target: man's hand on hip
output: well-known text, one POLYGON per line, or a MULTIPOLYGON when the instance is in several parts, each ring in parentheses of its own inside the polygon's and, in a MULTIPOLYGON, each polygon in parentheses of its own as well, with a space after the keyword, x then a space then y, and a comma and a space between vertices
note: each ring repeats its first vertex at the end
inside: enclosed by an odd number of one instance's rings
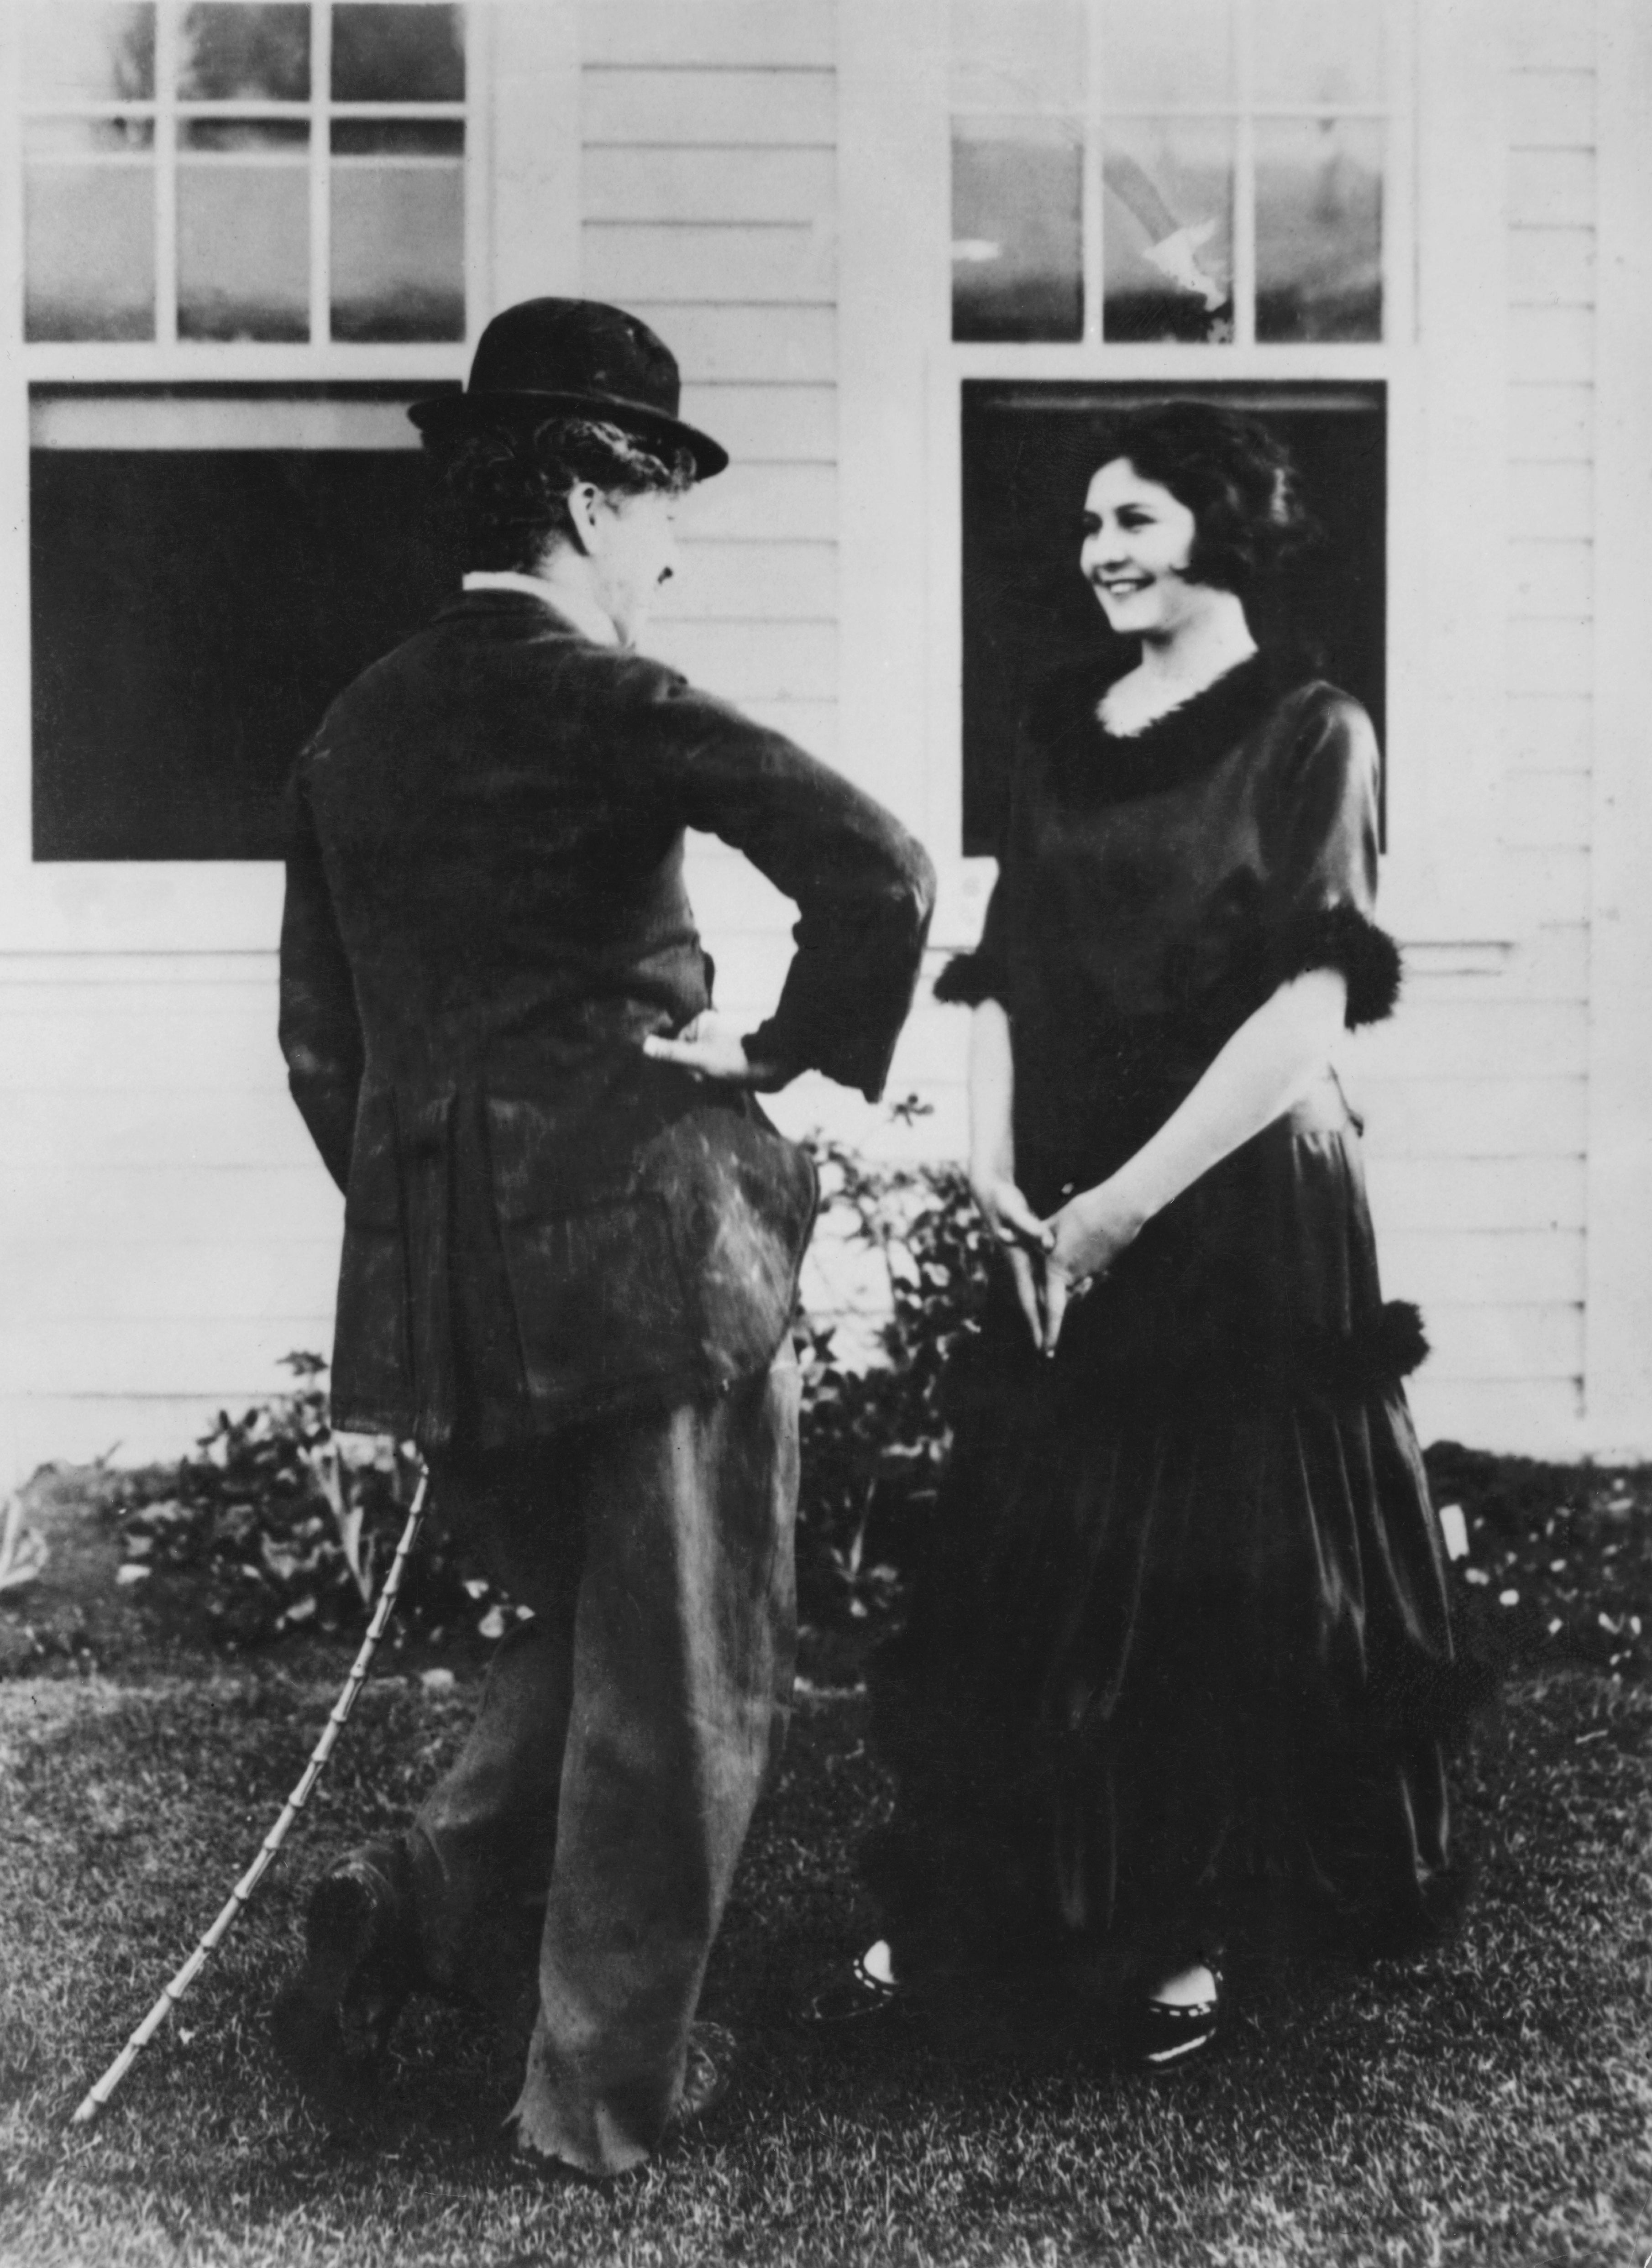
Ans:
POLYGON ((675 1064, 697 1077, 742 1087, 770 1091, 785 1082, 776 1066, 749 1059, 735 1021, 708 1010, 691 1019, 675 1037, 652 1035, 643 1041, 643 1052, 653 1059, 675 1064))

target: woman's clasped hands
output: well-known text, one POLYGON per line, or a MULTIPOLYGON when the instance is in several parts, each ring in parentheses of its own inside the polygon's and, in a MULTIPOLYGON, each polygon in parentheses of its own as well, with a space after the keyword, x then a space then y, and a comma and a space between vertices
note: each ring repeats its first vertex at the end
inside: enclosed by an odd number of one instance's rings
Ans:
POLYGON ((1119 1188, 1116 1178, 1076 1194, 1047 1219, 1038 1218, 1014 1182, 1000 1175, 972 1181, 973 1195, 990 1231, 1006 1256, 1020 1306, 1036 1348, 1048 1358, 1056 1352, 1067 1308, 1104 1276, 1140 1231, 1144 1217, 1119 1188))

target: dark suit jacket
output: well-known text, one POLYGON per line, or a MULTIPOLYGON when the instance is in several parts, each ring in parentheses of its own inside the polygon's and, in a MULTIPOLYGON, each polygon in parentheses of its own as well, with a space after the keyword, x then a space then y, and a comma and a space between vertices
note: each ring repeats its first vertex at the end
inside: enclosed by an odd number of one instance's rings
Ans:
POLYGON ((338 1425, 500 1442, 645 1398, 705 1392, 768 1362, 787 1325, 815 1197, 808 1159, 776 1134, 754 1101, 643 1057, 644 1036, 676 1030, 711 1001, 711 973, 682 881, 684 828, 711 831, 740 850, 800 907, 795 951, 777 1010, 748 1045, 790 1074, 813 1066, 876 1099, 909 1005, 933 900, 933 873, 923 850, 877 805, 821 763, 651 659, 592 643, 527 593, 470 593, 342 694, 300 757, 294 776, 282 955, 281 1039, 295 1099, 347 1202, 332 1381, 338 1425))

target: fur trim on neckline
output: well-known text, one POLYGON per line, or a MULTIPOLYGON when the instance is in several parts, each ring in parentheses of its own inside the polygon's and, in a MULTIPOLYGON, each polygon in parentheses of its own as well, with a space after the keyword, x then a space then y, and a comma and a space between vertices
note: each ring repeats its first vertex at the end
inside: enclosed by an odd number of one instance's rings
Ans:
POLYGON ((1174 788, 1212 767, 1232 751, 1287 696, 1316 681, 1300 655, 1260 649, 1135 733, 1110 733, 1097 714, 1100 699, 1122 674, 1116 654, 1054 677, 1035 696, 1027 714, 1029 735, 1046 747, 1053 777, 1064 792, 1089 800, 1120 800, 1174 788))

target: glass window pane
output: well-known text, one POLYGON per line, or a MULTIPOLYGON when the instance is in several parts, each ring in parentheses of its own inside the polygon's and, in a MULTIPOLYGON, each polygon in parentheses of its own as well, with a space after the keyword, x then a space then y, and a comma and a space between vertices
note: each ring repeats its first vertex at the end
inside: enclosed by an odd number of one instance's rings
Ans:
POLYGON ((332 131, 332 328, 335 338, 350 341, 408 341, 462 338, 465 329, 463 128, 458 122, 405 121, 335 121, 332 131))
POLYGON ((306 127, 292 121, 187 121, 181 128, 177 185, 178 243, 178 330, 182 338, 299 341, 309 336, 309 191, 306 127))
POLYGON ((310 132, 306 122, 291 118, 185 117, 179 120, 178 147, 181 155, 207 152, 262 156, 269 161, 282 156, 295 163, 305 162, 310 132))
POLYGON ((334 119, 331 128, 331 147, 335 157, 399 155, 462 159, 464 146, 463 122, 409 116, 398 118, 358 118, 334 119))
POLYGON ((31 121, 26 128, 25 188, 26 337, 30 340, 150 340, 155 335, 155 209, 152 129, 147 122, 72 119, 31 121))
POLYGON ((1102 18, 1101 75, 1103 103, 1110 108, 1156 110, 1230 103, 1235 98, 1231 0, 1105 0, 1102 18))
POLYGON ((957 341, 1057 341, 1080 338, 1082 326, 1081 231, 1082 132, 1080 122, 1036 118, 960 118, 954 121, 952 155, 953 271, 953 336, 957 341))
POLYGON ((177 92, 181 99, 199 100, 306 100, 310 94, 310 9, 305 4, 240 5, 223 4, 193 4, 181 11, 177 92))
POLYGON ((343 0, 333 9, 332 97, 335 101, 459 101, 464 99, 463 8, 456 5, 353 4, 343 0))
POLYGON ((154 95, 154 6, 146 4, 88 5, 37 4, 22 10, 23 94, 27 102, 145 100, 154 95))
POLYGON ((1382 336, 1382 209, 1383 128, 1376 120, 1258 120, 1256 130, 1257 225, 1257 337, 1264 341, 1375 341, 1382 336))
POLYGON ((1054 109, 1070 111, 1081 106, 1085 91, 1085 35, 1083 10, 1078 0, 954 0, 952 13, 952 98, 954 107, 1007 113, 1054 109))
POLYGON ((1262 103, 1375 105, 1383 100, 1383 9, 1373 0, 1254 0, 1257 98, 1262 103))
POLYGON ((1231 298, 1234 128, 1228 120, 1185 119, 1110 122, 1106 129, 1103 163, 1103 335, 1109 341, 1228 341, 1234 335, 1231 298))
POLYGON ((27 118, 24 122, 24 149, 28 159, 69 161, 136 156, 152 150, 154 132, 152 119, 114 116, 27 118))

